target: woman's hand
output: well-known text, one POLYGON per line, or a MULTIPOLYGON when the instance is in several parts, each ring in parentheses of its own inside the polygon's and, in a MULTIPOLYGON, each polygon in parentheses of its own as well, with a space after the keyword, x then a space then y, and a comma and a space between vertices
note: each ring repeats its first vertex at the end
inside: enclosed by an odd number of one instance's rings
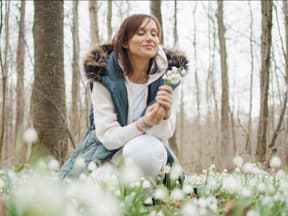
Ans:
POLYGON ((158 92, 157 91, 156 101, 159 105, 165 109, 166 113, 166 116, 165 114, 164 118, 168 118, 170 114, 173 100, 173 91, 172 87, 171 87, 167 85, 162 85, 161 87, 160 85, 158 92))
POLYGON ((144 117, 144 122, 146 125, 153 126, 159 124, 162 119, 165 118, 166 114, 166 110, 159 104, 157 103, 153 103, 155 104, 150 105, 146 110, 144 117))

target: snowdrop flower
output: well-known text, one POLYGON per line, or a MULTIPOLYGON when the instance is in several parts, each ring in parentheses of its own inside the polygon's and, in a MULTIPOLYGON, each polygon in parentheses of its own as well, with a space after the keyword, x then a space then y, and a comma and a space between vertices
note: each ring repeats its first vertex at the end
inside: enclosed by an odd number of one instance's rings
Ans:
POLYGON ((285 172, 281 169, 277 171, 276 176, 280 179, 285 179, 286 177, 286 176, 285 172))
POLYGON ((240 156, 236 156, 233 160, 233 162, 234 166, 239 168, 242 167, 243 163, 243 158, 240 156))
POLYGON ((173 74, 171 75, 169 80, 172 85, 174 85, 178 84, 181 80, 181 75, 179 74, 173 74))
POLYGON ((249 162, 245 163, 243 167, 243 171, 246 173, 254 174, 255 172, 255 164, 251 163, 252 162, 249 162))
POLYGON ((183 216, 196 216, 198 215, 198 211, 197 208, 193 202, 188 202, 190 203, 187 203, 184 205, 182 210, 183 216))
POLYGON ((241 183, 239 179, 233 176, 227 176, 229 177, 225 177, 223 181, 222 189, 230 193, 238 193, 241 189, 241 183))
POLYGON ((94 161, 92 161, 88 164, 87 169, 92 172, 93 171, 97 168, 97 167, 94 161))
POLYGON ((5 185, 5 181, 1 178, 0 179, 0 192, 2 190, 5 185))
POLYGON ((198 204, 200 208, 206 208, 207 204, 206 199, 202 198, 199 198, 198 200, 198 204))
POLYGON ((85 181, 87 179, 87 175, 85 173, 81 173, 79 177, 80 182, 81 181, 85 181))
POLYGON ((155 210, 152 210, 149 215, 150 216, 157 216, 157 214, 155 210))
POLYGON ((172 168, 168 165, 166 165, 164 169, 165 174, 169 174, 171 169, 172 168))
POLYGON ((277 156, 273 156, 270 161, 270 163, 269 163, 271 168, 275 168, 276 169, 280 167, 281 165, 281 159, 277 156))
POLYGON ((168 85, 176 85, 181 82, 182 77, 186 75, 186 70, 183 68, 172 67, 171 70, 168 70, 163 77, 164 81, 165 84, 168 85))
POLYGON ((151 187, 151 183, 147 180, 145 179, 142 183, 142 187, 145 188, 150 188, 151 187))
POLYGON ((208 182, 207 187, 210 191, 212 191, 216 189, 218 187, 217 182, 214 178, 209 178, 208 182))
POLYGON ((38 140, 38 136, 36 130, 33 128, 28 128, 23 134, 23 141, 27 143, 31 143, 31 144, 37 141, 38 140))
POLYGON ((154 198, 157 200, 165 201, 168 195, 168 193, 167 189, 160 187, 162 188, 157 188, 154 193, 154 198))
POLYGON ((171 192, 170 199, 175 202, 180 201, 182 201, 184 198, 184 194, 182 190, 178 189, 175 189, 171 192))
POLYGON ((194 191, 193 187, 191 187, 193 186, 189 184, 185 184, 183 187, 183 192, 186 194, 192 194, 194 191))
POLYGON ((257 188, 258 192, 262 193, 266 191, 266 185, 262 182, 260 182, 257 186, 257 188))
POLYGON ((172 180, 176 180, 180 178, 179 177, 183 174, 183 170, 181 166, 178 164, 174 164, 171 169, 170 176, 170 177, 172 180))
POLYGON ((247 216, 260 216, 260 215, 257 211, 253 210, 249 210, 246 215, 247 216))
POLYGON ((83 158, 82 157, 78 157, 75 162, 74 165, 75 168, 77 169, 81 169, 85 167, 85 162, 83 158))
POLYGON ((252 191, 249 189, 245 187, 244 187, 241 193, 242 195, 242 196, 246 197, 250 197, 252 195, 252 191))
POLYGON ((119 180, 123 183, 126 184, 130 184, 139 180, 140 180, 141 177, 143 177, 143 173, 142 169, 133 162, 134 161, 128 160, 128 164, 126 159, 124 166, 120 168, 119 180))
POLYGON ((144 204, 147 205, 152 205, 153 203, 152 197, 148 197, 144 200, 144 204))
POLYGON ((58 161, 54 159, 53 159, 49 161, 48 164, 48 169, 51 171, 55 171, 59 169, 59 165, 60 166, 58 161))

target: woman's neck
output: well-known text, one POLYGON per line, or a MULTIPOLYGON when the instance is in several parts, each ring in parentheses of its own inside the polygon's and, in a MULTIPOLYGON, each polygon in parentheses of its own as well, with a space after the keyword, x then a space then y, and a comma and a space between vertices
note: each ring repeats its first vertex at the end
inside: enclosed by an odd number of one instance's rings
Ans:
POLYGON ((129 72, 128 75, 129 80, 135 83, 146 83, 148 80, 148 73, 147 73, 149 66, 149 59, 132 59, 130 58, 131 65, 132 67, 132 71, 129 72))

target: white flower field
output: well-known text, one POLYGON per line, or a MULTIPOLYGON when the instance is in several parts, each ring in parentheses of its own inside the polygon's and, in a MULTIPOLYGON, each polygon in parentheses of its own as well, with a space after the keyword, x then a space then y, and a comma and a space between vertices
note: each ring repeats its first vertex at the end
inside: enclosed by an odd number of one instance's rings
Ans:
MULTIPOLYGON (((40 161, 30 168, 26 168, 19 172, 11 170, 1 170, 0 182, 1 196, 1 202, 0 215, 23 216, 77 216, 81 215, 88 216, 177 216, 235 215, 260 216, 281 216, 288 215, 288 172, 281 168, 281 160, 275 155, 271 160, 269 170, 262 169, 256 163, 244 162, 240 156, 234 158, 235 171, 229 171, 217 172, 215 165, 211 165, 207 170, 203 170, 202 174, 186 174, 184 181, 181 181, 182 169, 177 163, 172 167, 166 167, 166 184, 158 183, 151 179, 140 176, 142 172, 131 160, 127 160, 118 168, 108 164, 97 167, 95 163, 91 163, 79 177, 71 179, 67 178, 63 180, 58 177, 59 164, 56 160, 40 161)), ((75 164, 75 169, 83 165, 80 157, 75 164)))

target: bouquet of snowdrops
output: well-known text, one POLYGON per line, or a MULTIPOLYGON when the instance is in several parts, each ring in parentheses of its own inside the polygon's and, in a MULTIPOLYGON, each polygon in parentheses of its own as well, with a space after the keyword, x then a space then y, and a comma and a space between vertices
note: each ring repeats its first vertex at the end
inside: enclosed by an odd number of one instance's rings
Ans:
POLYGON ((182 67, 172 67, 171 70, 169 70, 165 73, 163 77, 165 86, 166 85, 173 86, 179 84, 184 76, 186 75, 186 70, 182 67))

